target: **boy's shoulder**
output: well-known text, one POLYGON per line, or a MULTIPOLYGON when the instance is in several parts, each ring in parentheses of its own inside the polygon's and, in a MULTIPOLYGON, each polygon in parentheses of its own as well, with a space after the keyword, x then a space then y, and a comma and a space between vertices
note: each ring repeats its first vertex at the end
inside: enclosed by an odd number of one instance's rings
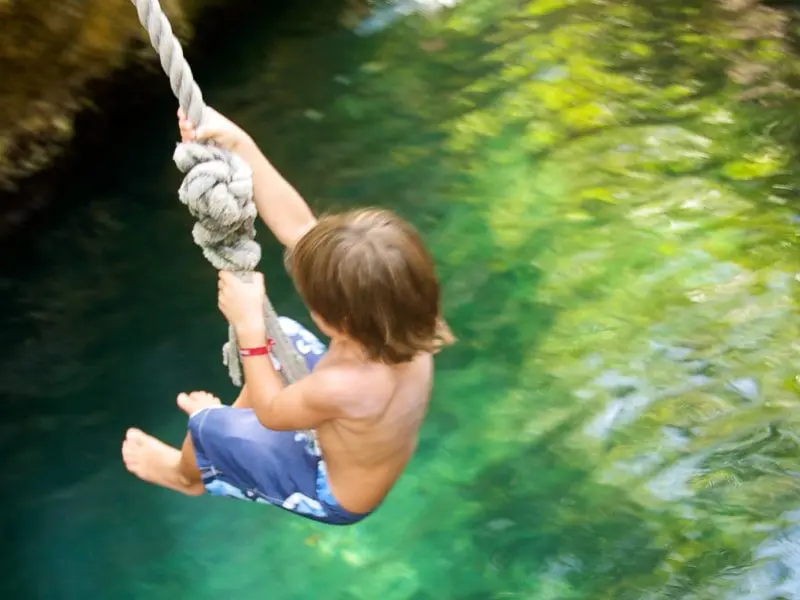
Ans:
POLYGON ((344 362, 325 365, 320 363, 308 379, 313 394, 323 402, 337 405, 346 417, 355 418, 363 418, 381 410, 393 395, 396 385, 396 381, 391 367, 378 363, 360 364, 344 362))

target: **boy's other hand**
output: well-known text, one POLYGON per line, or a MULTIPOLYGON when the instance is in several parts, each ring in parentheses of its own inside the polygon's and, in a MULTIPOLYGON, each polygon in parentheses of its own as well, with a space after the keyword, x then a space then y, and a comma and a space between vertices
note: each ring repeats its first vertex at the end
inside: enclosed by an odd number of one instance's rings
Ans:
POLYGON ((204 111, 204 122, 198 127, 188 119, 182 109, 178 109, 179 128, 182 142, 205 141, 212 141, 219 146, 233 152, 238 151, 241 146, 250 141, 249 135, 237 125, 207 105, 204 111))
POLYGON ((263 275, 257 272, 253 272, 251 281, 245 282, 231 272, 220 271, 218 285, 218 305, 220 310, 232 326, 237 330, 258 331, 265 329, 264 315, 263 311, 266 296, 263 275))

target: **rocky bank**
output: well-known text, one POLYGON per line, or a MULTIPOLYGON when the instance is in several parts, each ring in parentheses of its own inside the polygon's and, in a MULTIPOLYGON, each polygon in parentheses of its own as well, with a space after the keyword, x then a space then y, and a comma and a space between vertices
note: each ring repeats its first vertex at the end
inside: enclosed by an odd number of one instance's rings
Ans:
MULTIPOLYGON (((130 0, 0 0, 0 190, 12 191, 16 181, 49 165, 61 152, 72 137, 74 116, 92 101, 87 89, 93 82, 106 78, 119 68, 138 60, 152 60, 151 50, 130 0)), ((162 0, 163 7, 168 13, 177 34, 186 42, 191 36, 191 23, 201 9, 218 0, 162 0)))

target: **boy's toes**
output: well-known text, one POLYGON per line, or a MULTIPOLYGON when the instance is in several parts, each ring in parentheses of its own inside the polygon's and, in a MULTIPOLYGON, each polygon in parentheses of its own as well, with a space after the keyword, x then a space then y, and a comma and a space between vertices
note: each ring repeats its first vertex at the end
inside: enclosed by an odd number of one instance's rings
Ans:
POLYGON ((196 402, 188 394, 184 393, 180 393, 177 397, 177 403, 180 408, 186 413, 190 416, 196 409, 196 402))
POLYGON ((207 392, 201 391, 196 391, 189 394, 189 397, 198 404, 202 406, 217 404, 221 403, 219 399, 213 395, 207 392))
POLYGON ((214 396, 206 392, 193 392, 189 394, 182 393, 177 396, 177 403, 180 408, 190 416, 195 412, 201 409, 221 405, 220 400, 214 396))
POLYGON ((132 470, 136 468, 137 459, 140 453, 139 450, 143 446, 145 438, 145 434, 140 430, 132 428, 127 431, 125 439, 122 446, 122 454, 123 460, 129 470, 132 470))
POLYGON ((139 429, 135 428, 128 428, 126 435, 126 441, 130 442, 135 445, 141 445, 145 438, 144 432, 139 429))

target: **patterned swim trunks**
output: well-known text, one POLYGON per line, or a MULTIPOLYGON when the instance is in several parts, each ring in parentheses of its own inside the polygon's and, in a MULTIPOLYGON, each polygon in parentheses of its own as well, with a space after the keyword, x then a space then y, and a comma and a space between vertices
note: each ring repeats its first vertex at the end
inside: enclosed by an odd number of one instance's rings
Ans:
MULTIPOLYGON (((336 525, 351 525, 363 519, 369 514, 351 513, 338 504, 330 489, 325 462, 315 441, 302 432, 276 431, 265 428, 257 419, 252 409, 244 409, 222 406, 199 410, 190 417, 188 425, 204 487, 209 494, 271 504, 313 520, 336 525)), ((280 322, 282 328, 310 369, 314 368, 326 351, 324 344, 300 324, 282 316, 280 322)))

